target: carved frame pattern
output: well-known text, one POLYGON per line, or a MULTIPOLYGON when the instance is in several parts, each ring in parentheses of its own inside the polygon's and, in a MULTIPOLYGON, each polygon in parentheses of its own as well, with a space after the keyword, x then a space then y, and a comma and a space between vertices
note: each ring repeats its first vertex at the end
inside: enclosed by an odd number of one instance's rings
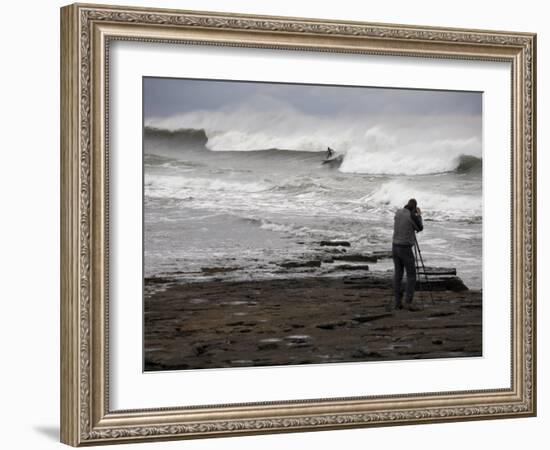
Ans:
MULTIPOLYGON (((62 156, 74 160, 62 169, 62 200, 69 202, 62 216, 62 239, 73 240, 66 243, 67 253, 62 259, 62 277, 73 267, 74 290, 62 288, 62 410, 62 441, 71 445, 100 444, 164 438, 182 438, 350 427, 507 417, 532 416, 536 412, 535 285, 536 230, 535 191, 535 35, 529 34, 358 23, 341 23, 317 20, 129 8, 83 5, 72 5, 62 9, 62 55, 66 79, 78 73, 78 82, 62 84, 62 94, 66 99, 62 105, 74 119, 62 127, 62 156), (203 39, 152 37, 143 32, 105 36, 103 57, 108 58, 108 46, 111 39, 247 46, 275 49, 329 51, 412 56, 511 61, 514 66, 514 96, 522 96, 521 110, 516 109, 513 121, 513 151, 519 185, 512 189, 521 205, 520 213, 512 218, 522 233, 516 246, 523 251, 514 258, 522 283, 517 300, 515 340, 523 345, 515 350, 515 362, 521 362, 521 367, 512 367, 513 378, 518 374, 522 375, 511 392, 491 391, 472 393, 472 405, 454 404, 452 398, 445 404, 420 408, 400 407, 370 410, 360 413, 309 413, 308 406, 315 406, 315 401, 297 403, 306 407, 303 413, 287 415, 275 409, 267 411, 271 416, 242 418, 238 417, 184 422, 176 417, 186 409, 152 411, 149 423, 134 424, 132 414, 108 411, 107 362, 102 361, 98 370, 94 371, 95 358, 108 350, 96 348, 93 276, 94 254, 98 239, 94 229, 94 177, 98 176, 91 156, 96 148, 94 141, 94 90, 98 86, 94 78, 94 27, 99 24, 208 30, 236 31, 239 38, 203 39), (298 37, 295 42, 254 42, 253 37, 263 33, 283 37, 309 36, 313 43, 318 36, 340 39, 334 47, 303 44, 298 37), (346 42, 364 38, 370 40, 364 45, 346 47, 346 42), (502 394, 501 401, 485 401, 483 395, 502 394), (242 32, 250 34, 251 42, 241 40, 242 32), (376 42, 391 43, 390 48, 377 47, 376 42), (94 386, 99 382, 101 401, 94 386), (118 415, 124 416, 122 422, 117 423, 118 415), (97 381, 98 373, 105 378, 97 381)), ((106 324, 109 304, 99 307, 103 315, 106 324)), ((425 394, 432 399, 444 394, 425 394)), ((408 396, 396 396, 402 400, 408 396)))

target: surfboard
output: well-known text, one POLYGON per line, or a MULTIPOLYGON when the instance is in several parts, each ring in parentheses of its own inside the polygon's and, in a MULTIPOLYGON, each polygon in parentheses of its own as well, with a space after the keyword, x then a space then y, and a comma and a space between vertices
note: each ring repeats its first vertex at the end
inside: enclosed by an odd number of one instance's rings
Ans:
POLYGON ((332 167, 335 166, 335 167, 339 167, 341 164, 343 160, 344 155, 336 155, 338 156, 334 156, 328 159, 323 160, 322 163, 324 165, 328 165, 332 167))

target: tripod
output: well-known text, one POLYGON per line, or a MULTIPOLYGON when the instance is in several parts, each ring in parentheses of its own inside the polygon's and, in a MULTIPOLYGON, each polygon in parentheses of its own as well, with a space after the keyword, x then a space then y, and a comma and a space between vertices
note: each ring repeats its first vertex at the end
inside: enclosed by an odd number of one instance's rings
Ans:
POLYGON ((434 302, 431 286, 429 281, 427 272, 424 263, 421 251, 415 234, 414 238, 415 238, 414 248, 415 264, 416 273, 418 274, 418 278, 419 288, 422 284, 420 273, 420 268, 422 268, 422 272, 424 276, 426 287, 430 295, 432 306, 434 302))

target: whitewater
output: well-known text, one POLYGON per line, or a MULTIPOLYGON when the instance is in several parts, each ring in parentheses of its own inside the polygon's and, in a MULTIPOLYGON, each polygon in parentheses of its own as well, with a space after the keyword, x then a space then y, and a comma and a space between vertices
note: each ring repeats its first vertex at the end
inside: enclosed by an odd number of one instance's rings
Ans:
POLYGON ((328 239, 347 240, 358 251, 390 250, 394 212, 412 197, 417 199, 425 220, 425 231, 418 236, 426 262, 433 266, 457 267, 466 284, 479 289, 482 283, 482 144, 476 124, 462 120, 453 125, 432 117, 373 119, 366 117, 310 117, 279 109, 274 112, 253 114, 243 109, 238 111, 194 112, 167 118, 149 119, 144 124, 144 155, 145 271, 147 276, 181 272, 192 278, 206 267, 236 267, 230 276, 246 279, 277 276, 278 262, 314 254, 317 250, 315 243, 328 239), (329 145, 340 158, 339 164, 323 164, 329 145))

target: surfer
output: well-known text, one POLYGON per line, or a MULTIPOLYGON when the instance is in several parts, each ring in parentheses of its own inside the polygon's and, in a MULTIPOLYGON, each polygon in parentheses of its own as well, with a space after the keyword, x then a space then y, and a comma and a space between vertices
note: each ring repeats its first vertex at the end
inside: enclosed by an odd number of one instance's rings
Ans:
POLYGON ((326 158, 327 160, 333 157, 334 153, 334 150, 329 147, 327 147, 327 151, 326 158))

